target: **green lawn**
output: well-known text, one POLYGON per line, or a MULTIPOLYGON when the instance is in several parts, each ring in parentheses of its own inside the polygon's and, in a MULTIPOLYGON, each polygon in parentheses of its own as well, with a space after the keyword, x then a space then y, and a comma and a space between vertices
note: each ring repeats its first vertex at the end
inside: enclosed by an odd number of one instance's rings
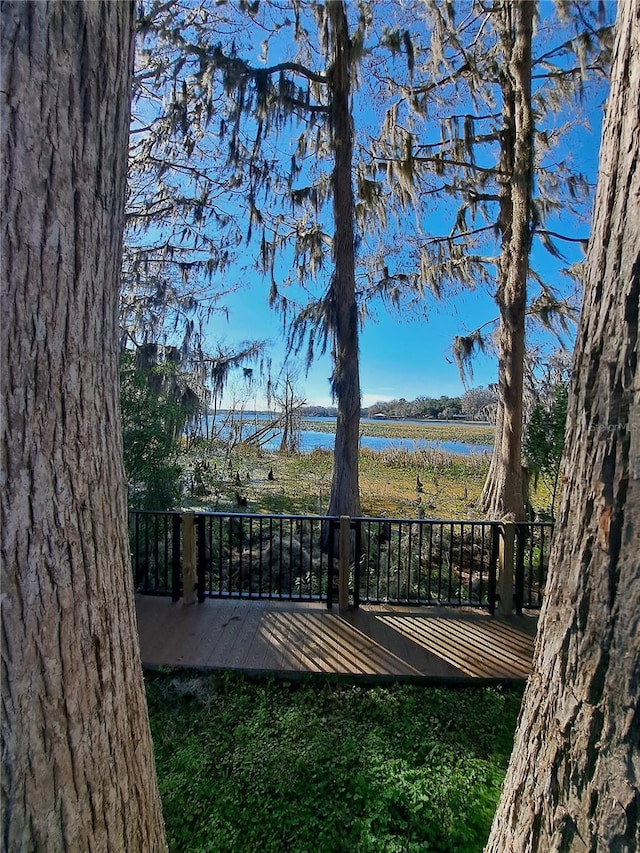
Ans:
POLYGON ((456 690, 402 685, 369 688, 341 683, 250 681, 239 676, 149 673, 147 679, 148 701, 170 851, 235 851, 316 853, 411 851, 483 851, 511 747, 522 690, 516 689, 473 688, 456 690))

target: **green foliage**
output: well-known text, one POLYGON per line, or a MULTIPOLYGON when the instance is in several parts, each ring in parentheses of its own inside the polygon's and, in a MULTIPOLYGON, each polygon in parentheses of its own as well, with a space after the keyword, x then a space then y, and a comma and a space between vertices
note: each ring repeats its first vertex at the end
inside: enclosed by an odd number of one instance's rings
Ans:
POLYGON ((402 398, 398 400, 384 401, 378 401, 364 410, 364 414, 370 418, 378 414, 383 414, 389 417, 406 418, 423 418, 446 419, 462 414, 462 400, 458 397, 449 397, 444 395, 439 398, 419 397, 412 401, 402 398))
POLYGON ((553 390, 553 394, 550 401, 546 403, 540 402, 534 406, 524 435, 523 446, 524 455, 536 486, 539 478, 543 479, 551 490, 551 514, 553 512, 564 442, 564 436, 567 412, 568 392, 565 385, 557 384, 553 390))
POLYGON ((120 392, 124 462, 129 485, 129 508, 160 510, 172 508, 178 503, 181 492, 180 480, 181 468, 178 462, 179 447, 175 428, 181 417, 180 406, 153 392, 149 380, 151 371, 142 371, 136 368, 134 354, 125 351, 121 356, 120 371, 120 392))
POLYGON ((238 676, 202 676, 155 674, 148 676, 148 699, 160 786, 170 850, 191 853, 209 851, 312 851, 334 853, 341 851, 432 851, 480 852, 486 840, 510 752, 521 695, 520 690, 474 689, 456 691, 405 686, 367 688, 314 682, 295 685, 279 682, 251 683, 238 676))

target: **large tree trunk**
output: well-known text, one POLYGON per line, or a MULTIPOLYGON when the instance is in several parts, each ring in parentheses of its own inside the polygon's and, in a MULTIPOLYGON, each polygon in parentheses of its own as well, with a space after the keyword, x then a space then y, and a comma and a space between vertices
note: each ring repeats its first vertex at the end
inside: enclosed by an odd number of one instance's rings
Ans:
POLYGON ((166 850, 139 656, 129 555, 118 399, 117 317, 126 172, 134 3, 15 3, 2 5, 2 371, 3 486, 2 491, 2 849, 6 851, 157 851, 166 850))
POLYGON ((481 501, 484 510, 490 518, 524 520, 525 514, 521 453, 523 405, 523 389, 528 263, 531 235, 531 215, 533 160, 533 119, 531 105, 531 48, 535 3, 506 0, 496 6, 500 20, 499 29, 505 57, 505 68, 501 83, 503 94, 503 131, 501 137, 501 168, 502 176, 500 215, 502 246, 497 269, 498 285, 496 297, 500 312, 500 322, 498 334, 498 413, 493 454, 481 501))
POLYGON ((640 169, 640 5, 628 0, 619 4, 611 90, 604 124, 593 228, 588 252, 584 302, 574 363, 563 466, 565 484, 532 671, 526 691, 511 760, 487 850, 496 853, 527 851, 602 851, 640 851, 640 718, 638 707, 640 684, 640 366, 639 362, 640 246, 640 169))
POLYGON ((361 403, 359 377, 358 323, 355 282, 354 200, 352 182, 353 133, 350 109, 350 77, 348 25, 343 1, 327 4, 333 51, 330 74, 331 98, 331 128, 335 159, 333 175, 333 203, 335 227, 334 250, 335 267, 330 294, 334 341, 332 387, 337 403, 337 418, 332 485, 328 515, 360 515, 358 475, 360 407, 361 403))

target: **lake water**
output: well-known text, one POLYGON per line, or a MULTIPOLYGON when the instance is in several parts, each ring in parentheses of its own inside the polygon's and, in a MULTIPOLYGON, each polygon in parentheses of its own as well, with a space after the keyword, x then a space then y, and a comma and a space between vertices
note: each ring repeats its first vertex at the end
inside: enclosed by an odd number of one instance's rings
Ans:
MULTIPOLYGON (((451 453, 462 455, 468 455, 474 453, 492 452, 491 446, 448 441, 438 441, 422 439, 411 439, 370 436, 361 436, 360 443, 361 447, 380 452, 394 449, 412 451, 424 449, 437 449, 451 453)), ((302 452, 310 452, 315 449, 333 450, 335 435, 309 430, 303 430, 300 434, 302 452)), ((275 450, 279 449, 280 435, 264 445, 265 449, 275 450)))
MULTIPOLYGON (((360 440, 361 447, 375 451, 402 450, 413 451, 427 449, 434 449, 458 455, 468 455, 476 453, 491 453, 492 449, 491 445, 471 444, 461 442, 372 436, 364 436, 360 440)), ((311 452, 316 449, 333 450, 335 434, 310 429, 300 431, 300 451, 311 452)), ((242 434, 245 438, 251 435, 262 426, 267 424, 272 418, 263 413, 251 414, 245 413, 242 425, 242 434)), ((279 450, 282 432, 275 430, 261 446, 267 450, 279 450)), ((361 423, 371 423, 416 424, 414 420, 362 418, 361 423)), ((328 423, 333 422, 333 418, 314 417, 304 419, 308 422, 328 423)), ((460 425, 460 421, 429 421, 430 424, 441 425, 460 425)), ((217 417, 218 429, 224 422, 224 413, 219 413, 217 417)), ((222 437, 228 436, 230 427, 225 427, 222 437)), ((239 415, 234 419, 239 421, 239 415)))

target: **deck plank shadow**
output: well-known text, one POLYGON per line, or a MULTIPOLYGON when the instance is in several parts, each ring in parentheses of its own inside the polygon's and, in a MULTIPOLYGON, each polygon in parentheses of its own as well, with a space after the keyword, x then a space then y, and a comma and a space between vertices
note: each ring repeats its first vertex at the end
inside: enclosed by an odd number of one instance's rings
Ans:
POLYGON ((530 671, 536 622, 535 616, 502 618, 469 609, 405 608, 381 605, 365 606, 342 614, 318 602, 293 602, 208 599, 202 604, 187 605, 165 598, 137 595, 136 608, 143 666, 171 666, 277 674, 287 677, 308 674, 336 675, 356 678, 454 682, 525 681, 530 671))

